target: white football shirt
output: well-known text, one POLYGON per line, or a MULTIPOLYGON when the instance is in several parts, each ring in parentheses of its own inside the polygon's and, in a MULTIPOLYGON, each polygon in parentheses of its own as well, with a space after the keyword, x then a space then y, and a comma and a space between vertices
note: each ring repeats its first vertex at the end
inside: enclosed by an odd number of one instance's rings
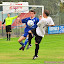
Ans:
POLYGON ((45 33, 45 32, 47 25, 54 25, 54 23, 51 17, 46 17, 48 18, 43 18, 37 23, 38 27, 37 26, 36 31, 37 35, 42 36, 40 37, 44 37, 45 33))

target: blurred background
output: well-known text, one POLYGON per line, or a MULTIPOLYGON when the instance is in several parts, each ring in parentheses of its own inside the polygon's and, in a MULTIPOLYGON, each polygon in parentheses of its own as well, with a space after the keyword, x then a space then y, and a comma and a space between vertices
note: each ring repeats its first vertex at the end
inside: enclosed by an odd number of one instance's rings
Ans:
MULTIPOLYGON (((64 0, 0 0, 0 4, 2 4, 2 2, 28 2, 29 3, 29 5, 41 5, 44 6, 44 9, 46 9, 50 11, 50 15, 53 19, 56 26, 64 26, 64 0)), ((16 25, 15 28, 12 28, 12 34, 13 34, 12 36, 14 35, 14 36, 19 36, 22 35, 25 27, 25 25, 24 24, 21 24, 21 26, 19 26, 17 25, 18 23, 16 22, 17 23, 16 25), (22 28, 18 29, 19 27, 22 27, 22 28), (22 27, 22 25, 24 26, 22 27)), ((1 36, 6 36, 6 34, 5 34, 5 27, 3 27, 3 31, 1 26, 1 22, 3 22, 4 18, 6 18, 7 14, 2 14, 3 9, 2 6, 0 6, 0 21, 2 21, 0 22, 0 35, 2 35, 0 36, 1 37, 1 36)), ((40 14, 42 14, 42 9, 41 8, 38 8, 36 9, 34 8, 36 10, 37 13, 36 15, 37 18, 40 14)), ((11 13, 11 17, 14 16, 18 15, 18 13, 11 13)), ((29 9, 31 9, 32 8, 33 9, 31 6, 29 9)), ((14 25, 12 27, 14 26, 14 25)), ((24 14, 23 14, 24 15, 24 14)), ((21 16, 22 17, 22 16, 21 16)), ((27 17, 27 16, 26 17, 27 17)), ((14 21, 14 20, 13 21, 14 21)), ((5 26, 5 25, 4 26, 5 26)))

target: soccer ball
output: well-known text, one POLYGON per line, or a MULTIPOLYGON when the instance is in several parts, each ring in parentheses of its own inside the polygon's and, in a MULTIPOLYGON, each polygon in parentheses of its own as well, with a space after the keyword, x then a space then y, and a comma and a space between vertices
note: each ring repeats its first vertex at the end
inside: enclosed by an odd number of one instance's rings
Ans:
POLYGON ((34 24, 35 23, 31 20, 30 19, 27 23, 28 26, 33 26, 34 24))

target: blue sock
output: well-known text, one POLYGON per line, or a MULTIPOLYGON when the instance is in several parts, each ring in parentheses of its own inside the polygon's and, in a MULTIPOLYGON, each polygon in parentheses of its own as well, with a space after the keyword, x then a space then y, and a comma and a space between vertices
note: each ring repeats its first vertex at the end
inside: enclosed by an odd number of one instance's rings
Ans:
POLYGON ((27 44, 28 42, 28 37, 27 37, 24 44, 24 48, 27 44))
POLYGON ((23 47, 24 45, 24 44, 21 40, 21 42, 19 42, 23 47))

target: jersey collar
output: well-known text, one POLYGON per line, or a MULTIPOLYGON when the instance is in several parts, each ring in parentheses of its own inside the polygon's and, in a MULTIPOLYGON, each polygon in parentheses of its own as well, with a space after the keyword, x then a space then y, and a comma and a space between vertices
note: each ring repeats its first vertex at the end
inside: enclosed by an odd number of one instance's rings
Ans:
MULTIPOLYGON (((35 17, 32 18, 33 20, 35 17)), ((31 20, 31 16, 30 18, 31 20)))

